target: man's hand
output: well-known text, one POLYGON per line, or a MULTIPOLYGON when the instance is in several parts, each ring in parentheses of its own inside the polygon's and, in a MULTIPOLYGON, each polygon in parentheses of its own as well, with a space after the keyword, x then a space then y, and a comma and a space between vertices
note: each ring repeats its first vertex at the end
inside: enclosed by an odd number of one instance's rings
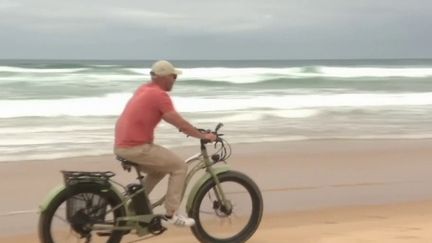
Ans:
POLYGON ((213 133, 204 133, 206 134, 202 134, 205 136, 201 139, 208 140, 211 142, 213 142, 217 140, 217 136, 213 133))

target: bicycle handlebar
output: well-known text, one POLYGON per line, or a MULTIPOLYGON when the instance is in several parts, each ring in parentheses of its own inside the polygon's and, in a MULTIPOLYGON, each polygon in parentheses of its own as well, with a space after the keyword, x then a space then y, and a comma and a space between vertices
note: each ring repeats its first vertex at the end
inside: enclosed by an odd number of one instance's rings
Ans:
MULTIPOLYGON (((227 142, 227 141, 221 138, 224 134, 218 133, 220 129, 224 126, 223 123, 218 123, 214 131, 212 131, 209 129, 204 129, 198 128, 196 129, 202 133, 211 133, 216 134, 217 138, 215 142, 215 149, 218 143, 219 145, 220 143, 220 147, 218 151, 214 154, 211 157, 214 163, 221 161, 226 161, 231 155, 231 147, 227 142)), ((209 140, 201 139, 200 141, 201 145, 201 149, 205 149, 205 145, 210 142, 209 140)))
MULTIPOLYGON (((221 139, 218 137, 225 135, 223 134, 219 134, 218 131, 220 128, 224 126, 223 123, 218 123, 216 126, 215 130, 213 131, 212 131, 209 129, 204 129, 198 128, 197 130, 201 132, 202 133, 212 133, 216 135, 217 136, 217 140, 215 141, 219 141, 221 139)), ((206 144, 210 142, 210 141, 205 139, 201 139, 201 143, 206 144)))

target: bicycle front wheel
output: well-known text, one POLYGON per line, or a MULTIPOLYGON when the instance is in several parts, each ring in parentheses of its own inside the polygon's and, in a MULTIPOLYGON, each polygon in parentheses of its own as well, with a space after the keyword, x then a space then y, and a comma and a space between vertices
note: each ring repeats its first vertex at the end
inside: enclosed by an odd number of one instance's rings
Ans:
POLYGON ((193 233, 199 241, 204 242, 226 243, 235 242, 244 242, 250 238, 256 231, 260 223, 263 211, 263 202, 260 190, 256 184, 247 176, 241 173, 233 171, 230 171, 217 175, 222 189, 225 196, 225 203, 221 202, 216 195, 217 188, 215 181, 211 178, 204 183, 198 191, 189 212, 189 217, 194 218, 197 223, 191 228, 193 233))
POLYGON ((87 184, 80 184, 66 188, 53 199, 45 210, 41 213, 39 223, 39 235, 42 243, 66 243, 91 242, 103 242, 116 243, 120 242, 124 232, 122 231, 99 230, 99 231, 94 230, 95 224, 109 229, 115 226, 117 217, 125 216, 125 211, 124 207, 120 207, 115 210, 110 210, 121 203, 121 199, 111 190, 103 190, 98 184, 89 183, 87 184))

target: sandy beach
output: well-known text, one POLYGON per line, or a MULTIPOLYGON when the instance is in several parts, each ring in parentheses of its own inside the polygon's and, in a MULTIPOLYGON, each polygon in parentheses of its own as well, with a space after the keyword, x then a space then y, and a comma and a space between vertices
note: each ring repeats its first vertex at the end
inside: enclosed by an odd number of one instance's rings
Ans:
MULTIPOLYGON (((432 179, 430 175, 432 170, 432 140, 318 140, 274 143, 237 144, 233 145, 233 157, 228 161, 232 169, 244 172, 256 181, 263 193, 265 208, 262 224, 250 242, 323 242, 327 243, 366 242, 432 242, 432 179)), ((62 182, 60 170, 84 170, 88 171, 109 170, 116 172, 118 181, 125 183, 132 181, 134 176, 123 171, 112 155, 41 161, 2 162, 0 172, 0 192, 2 196, 0 207, 0 242, 38 242, 37 233, 38 206, 51 188, 62 182)), ((196 242, 188 229, 170 229, 166 234, 145 242, 196 242)), ((175 148, 184 159, 197 151, 197 147, 175 148)), ((162 194, 166 183, 162 181, 163 185, 157 189, 152 198, 162 194)))

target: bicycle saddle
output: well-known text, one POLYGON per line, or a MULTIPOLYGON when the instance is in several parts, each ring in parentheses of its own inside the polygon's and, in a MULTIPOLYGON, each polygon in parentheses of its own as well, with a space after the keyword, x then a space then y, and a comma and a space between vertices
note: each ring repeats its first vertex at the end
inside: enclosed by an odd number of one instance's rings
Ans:
POLYGON ((124 170, 130 171, 133 166, 135 167, 140 166, 138 164, 132 161, 130 161, 117 155, 116 158, 116 159, 122 163, 122 166, 124 170))

